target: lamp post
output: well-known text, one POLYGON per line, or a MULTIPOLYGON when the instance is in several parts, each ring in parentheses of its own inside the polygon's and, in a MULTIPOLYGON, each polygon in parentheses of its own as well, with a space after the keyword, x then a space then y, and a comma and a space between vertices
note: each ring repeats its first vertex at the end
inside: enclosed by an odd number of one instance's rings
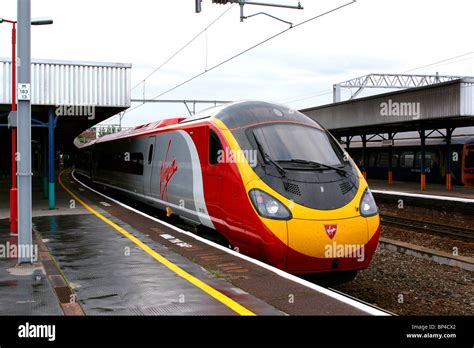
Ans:
MULTIPOLYGON (((10 233, 14 235, 18 233, 18 199, 17 176, 17 161, 16 157, 17 151, 17 121, 11 126, 11 136, 12 156, 11 160, 12 170, 11 169, 12 182, 10 192, 10 233)), ((16 81, 17 71, 16 67, 17 63, 16 54, 16 46, 17 42, 16 29, 17 21, 0 18, 0 24, 5 22, 12 24, 12 60, 11 73, 12 77, 11 96, 11 110, 14 115, 17 111, 17 105, 16 94, 17 90, 16 85, 17 85, 16 81)), ((51 19, 45 18, 40 18, 38 19, 31 20, 31 25, 46 25, 54 23, 51 19)))

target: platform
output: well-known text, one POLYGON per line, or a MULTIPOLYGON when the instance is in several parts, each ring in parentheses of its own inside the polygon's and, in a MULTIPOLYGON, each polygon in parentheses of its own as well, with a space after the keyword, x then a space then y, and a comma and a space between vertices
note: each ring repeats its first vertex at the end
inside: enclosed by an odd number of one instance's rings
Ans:
MULTIPOLYGON (((16 259, 4 257, 3 252, 9 254, 10 248, 2 249, 2 254, 0 258, 0 315, 62 315, 63 313, 52 288, 46 277, 46 273, 44 268, 41 264, 37 264, 20 267, 17 266, 16 259)), ((7 233, 9 226, 8 220, 0 220, 0 245, 6 247, 17 243, 17 238, 11 237, 7 233)))
MULTIPOLYGON (((71 176, 72 172, 68 171, 60 177, 63 189, 58 189, 59 207, 48 214, 42 206, 41 198, 34 200, 36 211, 33 221, 35 233, 43 242, 45 250, 41 254, 48 254, 47 261, 41 260, 36 266, 47 271, 47 279, 66 284, 74 295, 74 302, 80 305, 80 311, 72 311, 73 316, 80 312, 86 315, 349 315, 387 314, 382 311, 263 264, 196 236, 180 229, 122 205, 84 187, 71 176), (63 280, 48 275, 54 265, 59 267, 63 280), (71 198, 75 203, 75 208, 70 208, 71 198)), ((51 291, 44 293, 37 305, 40 312, 44 302, 50 303, 51 291)), ((1 220, 0 235, 8 236, 8 220, 1 220)), ((2 263, 2 272, 14 265, 13 259, 2 263)), ((8 298, 15 287, 8 292, 0 287, 0 298, 8 298)), ((65 300, 59 296, 59 302, 64 312, 65 300)), ((0 314, 5 313, 6 307, 0 306, 0 314)), ((58 292, 54 282, 48 286, 58 292)), ((41 194, 40 190, 36 189, 36 195, 41 194)))
MULTIPOLYGON (((71 208, 71 197, 64 191, 57 187, 55 191, 56 195, 56 204, 55 209, 49 209, 49 200, 43 193, 42 185, 40 179, 33 176, 33 182, 32 203, 33 207, 32 214, 33 217, 46 216, 82 214, 88 212, 85 208, 79 204, 74 206, 74 209, 71 208)), ((0 180, 0 219, 8 219, 10 215, 9 198, 10 180, 2 179, 4 180, 0 180)))
MULTIPOLYGON (((106 314, 111 315, 230 315, 237 314, 232 308, 220 302, 158 262, 154 258, 92 214, 35 218, 36 230, 41 231, 41 236, 76 294, 79 302, 86 315, 106 314)), ((138 233, 135 229, 107 214, 103 213, 106 218, 113 221, 137 237, 144 243, 182 269, 205 282, 222 293, 234 294, 245 308, 252 308, 252 312, 267 315, 279 315, 281 312, 251 296, 246 294, 218 279, 211 279, 210 274, 176 254, 172 253, 163 246, 138 233)), ((240 311, 245 312, 241 307, 240 311)))
POLYGON ((469 187, 457 185, 453 185, 450 191, 447 191, 445 185, 428 183, 425 191, 420 190, 420 184, 417 182, 405 182, 393 181, 392 185, 388 185, 387 181, 381 180, 367 179, 372 192, 379 194, 406 196, 410 196, 429 199, 433 199, 451 201, 456 201, 474 204, 474 187, 469 187))

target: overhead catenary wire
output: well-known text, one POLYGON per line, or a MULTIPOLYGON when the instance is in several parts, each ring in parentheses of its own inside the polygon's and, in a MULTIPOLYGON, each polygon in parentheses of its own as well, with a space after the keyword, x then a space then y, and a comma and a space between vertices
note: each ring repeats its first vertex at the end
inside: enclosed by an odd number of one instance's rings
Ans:
POLYGON ((161 64, 150 73, 130 90, 132 91, 142 84, 144 84, 146 80, 156 73, 168 63, 172 60, 204 33, 206 34, 206 42, 207 40, 207 30, 210 28, 235 6, 235 4, 233 4, 203 29, 185 44, 180 48, 176 51, 161 64))
POLYGON ((445 59, 435 62, 428 64, 415 68, 408 70, 403 72, 403 74, 411 72, 440 64, 443 63, 463 57, 474 54, 474 51, 472 51, 460 55, 445 59))
MULTIPOLYGON (((267 38, 232 56, 214 65, 208 69, 203 71, 180 83, 159 94, 152 98, 152 100, 157 99, 171 92, 196 79, 204 75, 209 72, 214 70, 231 61, 256 48, 282 35, 291 30, 306 24, 327 15, 337 11, 350 5, 356 2, 356 0, 351 1, 346 3, 332 9, 319 14, 296 24, 281 31, 267 38)), ((126 112, 130 112, 140 107, 145 104, 140 104, 130 109, 126 112)))
POLYGON ((326 91, 321 91, 316 94, 301 96, 301 98, 295 97, 299 99, 288 99, 282 102, 285 103, 293 103, 306 100, 311 99, 322 96, 330 94, 334 93, 333 92, 332 90, 324 90, 326 91))

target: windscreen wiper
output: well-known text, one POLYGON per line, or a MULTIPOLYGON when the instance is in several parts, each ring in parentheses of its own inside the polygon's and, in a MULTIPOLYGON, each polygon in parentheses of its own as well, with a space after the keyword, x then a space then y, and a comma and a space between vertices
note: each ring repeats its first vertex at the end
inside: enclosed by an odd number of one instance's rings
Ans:
POLYGON ((284 177, 286 177, 286 170, 282 167, 265 152, 262 145, 255 134, 256 133, 252 133, 258 148, 264 159, 273 164, 282 175, 284 177))
POLYGON ((317 167, 323 167, 329 169, 331 169, 343 174, 344 176, 353 175, 353 173, 351 173, 341 168, 333 166, 318 162, 314 161, 299 159, 293 159, 289 160, 285 160, 285 162, 288 162, 302 164, 311 165, 317 167))

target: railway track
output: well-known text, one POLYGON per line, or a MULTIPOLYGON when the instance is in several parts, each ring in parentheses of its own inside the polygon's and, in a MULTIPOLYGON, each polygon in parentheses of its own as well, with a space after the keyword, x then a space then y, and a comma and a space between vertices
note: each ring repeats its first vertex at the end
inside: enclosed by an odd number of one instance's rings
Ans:
POLYGON ((468 241, 474 241, 474 230, 465 228, 434 223, 420 220, 410 219, 404 217, 396 216, 388 214, 380 214, 381 221, 383 224, 396 226, 401 227, 407 227, 416 230, 429 233, 443 236, 447 236, 457 238, 468 241))

